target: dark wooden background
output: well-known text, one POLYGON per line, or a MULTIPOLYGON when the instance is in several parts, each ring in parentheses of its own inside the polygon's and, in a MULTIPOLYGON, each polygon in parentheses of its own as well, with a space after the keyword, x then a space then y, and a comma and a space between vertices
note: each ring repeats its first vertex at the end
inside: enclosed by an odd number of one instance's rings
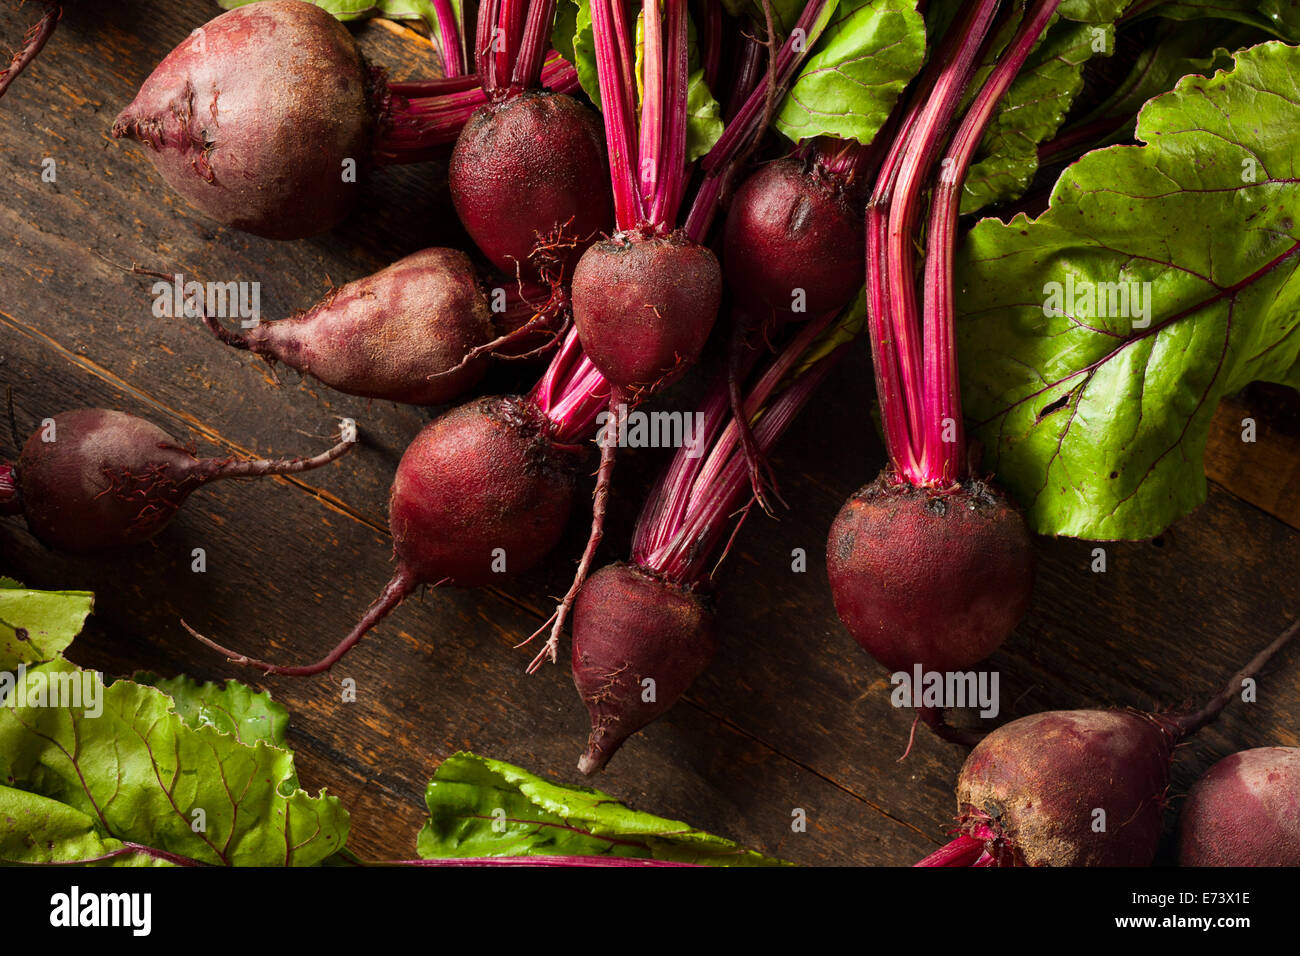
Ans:
MULTIPOLYGON (((341 638, 391 574, 385 498, 396 461, 431 412, 339 396, 289 374, 278 388, 258 361, 219 346, 197 322, 153 317, 149 281, 127 274, 132 263, 212 281, 261 281, 264 314, 274 317, 308 305, 326 290, 428 245, 461 243, 439 163, 383 171, 367 186, 361 214, 329 236, 289 244, 262 240, 206 222, 167 189, 137 145, 112 141, 108 128, 159 59, 217 9, 208 2, 69 2, 58 34, 0 105, 0 382, 12 385, 21 433, 57 411, 93 404, 142 414, 210 453, 296 455, 323 448, 338 415, 356 418, 365 444, 338 464, 294 479, 218 484, 195 496, 163 536, 132 554, 73 559, 44 551, 16 518, 0 521, 0 570, 38 588, 85 588, 97 592, 96 612, 71 656, 115 675, 146 669, 212 680, 232 676, 267 687, 290 708, 302 781, 340 795, 352 812, 352 847, 364 856, 413 856, 425 782, 441 759, 460 748, 511 761, 565 783, 583 783, 575 768, 588 725, 565 665, 523 674, 532 653, 512 646, 535 628, 568 579, 586 531, 580 515, 550 563, 504 590, 435 590, 401 608, 327 677, 257 680, 186 637, 179 619, 251 653, 292 661, 313 659, 341 638), (358 702, 340 702, 339 680, 356 679, 358 702), (194 547, 207 549, 207 573, 189 570, 194 547), (57 184, 40 179, 45 158, 57 162, 57 184)), ((821 559, 828 525, 846 496, 878 471, 884 455, 866 414, 871 389, 865 344, 833 377, 775 456, 791 511, 780 520, 751 519, 720 578, 724 647, 714 666, 667 717, 628 744, 596 784, 636 807, 678 819, 805 864, 909 864, 943 841, 962 752, 923 733, 907 762, 899 763, 910 719, 889 705, 887 675, 855 646, 834 617, 821 559), (807 573, 791 572, 793 548, 809 553, 807 573), (807 811, 807 833, 790 829, 796 807, 807 811)), ((1257 389, 1221 408, 1208 453, 1208 503, 1153 542, 1107 544, 1108 572, 1090 572, 1092 543, 1040 539, 1038 584, 1031 614, 992 663, 1002 674, 1004 719, 1052 707, 1173 705, 1202 699, 1300 610, 1300 435, 1286 398, 1257 389), (1238 422, 1249 413, 1260 421, 1257 443, 1241 443, 1238 422)), ((1172 802, 1221 754, 1253 745, 1300 745, 1300 653, 1292 651, 1266 676, 1258 705, 1238 705, 1177 755, 1172 802)), ((435 66, 426 40, 401 25, 374 21, 356 30, 365 51, 399 78, 431 75, 435 66)), ((632 519, 662 455, 643 451, 623 456, 603 561, 625 556, 632 519)), ((40 8, 4 5, 0 41, 12 47, 40 8)), ((513 367, 494 372, 491 388, 526 386, 530 374, 513 367)), ((693 386, 688 381, 663 402, 688 408, 693 386)))

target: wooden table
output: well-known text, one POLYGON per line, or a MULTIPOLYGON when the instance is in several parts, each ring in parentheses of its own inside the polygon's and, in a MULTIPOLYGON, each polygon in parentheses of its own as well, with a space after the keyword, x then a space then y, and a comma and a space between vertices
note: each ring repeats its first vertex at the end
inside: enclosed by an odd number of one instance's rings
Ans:
MULTIPOLYGON (((44 551, 16 518, 0 521, 0 570, 38 588, 86 588, 97 592, 96 612, 70 656, 113 675, 145 669, 212 680, 232 676, 269 688, 293 713, 292 735, 304 786, 336 792, 352 811, 352 847, 364 856, 410 856, 423 815, 423 786, 441 759, 462 747, 513 762, 566 783, 583 783, 575 768, 588 724, 565 665, 524 676, 531 652, 513 646, 536 627, 569 577, 586 532, 580 515, 550 564, 502 590, 432 590, 401 608, 327 677, 258 679, 188 639, 179 620, 261 657, 312 660, 341 638, 390 576, 386 492, 401 452, 432 412, 341 396, 289 373, 277 388, 262 363, 219 346, 196 321, 154 317, 149 280, 127 274, 132 263, 210 281, 261 281, 263 314, 279 316, 308 305, 326 290, 430 244, 464 244, 446 195, 444 164, 384 170, 368 185, 363 214, 327 237, 287 244, 261 240, 204 221, 164 186, 138 145, 110 139, 111 121, 163 55, 217 10, 209 4, 141 0, 71 3, 46 51, 0 105, 0 381, 12 385, 22 433, 57 411, 94 404, 144 415, 210 453, 296 455, 325 447, 338 415, 356 418, 365 444, 341 463, 297 478, 216 485, 199 493, 154 543, 113 558, 71 558, 44 551), (357 682, 357 702, 341 702, 340 679, 357 682), (207 572, 190 571, 195 547, 206 550, 207 572), (54 159, 57 182, 42 181, 45 159, 54 159)), ((719 579, 723 648, 715 664, 668 716, 630 742, 596 783, 622 800, 805 864, 907 864, 938 846, 950 820, 961 751, 924 734, 901 764, 910 718, 889 705, 887 676, 841 630, 831 607, 822 556, 827 527, 846 496, 879 470, 884 454, 866 413, 872 392, 865 344, 832 377, 774 458, 791 511, 779 520, 751 518, 719 579), (807 572, 791 571, 794 548, 807 549, 807 572), (799 808, 807 814, 807 832, 791 831, 799 808)), ((1033 611, 991 664, 1001 672, 1004 720, 1046 708, 1096 705, 1173 706, 1205 697, 1300 610, 1300 433, 1267 397, 1234 399, 1221 408, 1208 452, 1209 496, 1204 507, 1152 542, 1107 544, 1108 570, 1091 573, 1092 542, 1043 539, 1033 611), (1249 414, 1259 420, 1258 442, 1243 444, 1238 423, 1249 414)), ((1238 705, 1177 755, 1171 803, 1220 755, 1252 745, 1300 745, 1300 653, 1292 651, 1270 670, 1255 706, 1238 705)), ((625 556, 632 520, 664 453, 641 451, 621 459, 603 561, 625 556)), ((375 21, 356 31, 366 52, 398 78, 429 76, 434 68, 427 40, 405 27, 375 21)), ((4 5, 0 38, 14 45, 39 8, 4 5)), ((537 371, 502 367, 489 382, 499 391, 523 387, 537 371)), ((700 377, 663 398, 665 407, 689 407, 700 377)))

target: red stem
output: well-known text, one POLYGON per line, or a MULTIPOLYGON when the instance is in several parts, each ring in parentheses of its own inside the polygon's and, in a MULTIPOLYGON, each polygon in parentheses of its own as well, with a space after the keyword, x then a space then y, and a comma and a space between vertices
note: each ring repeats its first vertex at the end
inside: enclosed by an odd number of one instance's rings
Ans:
POLYGON ((518 57, 515 62, 511 86, 520 90, 538 88, 544 58, 549 44, 550 34, 556 11, 556 0, 530 0, 518 57))
POLYGON ((336 663, 376 625, 418 587, 420 582, 416 581, 407 570, 399 566, 397 573, 346 638, 324 657, 312 664, 297 666, 283 666, 251 658, 229 649, 198 633, 182 620, 181 625, 197 640, 226 657, 233 663, 250 667, 268 674, 292 676, 310 676, 327 671, 336 663))
POLYGON ((920 484, 923 367, 914 273, 914 233, 923 185, 972 73, 997 6, 996 0, 965 5, 927 68, 884 163, 866 217, 868 312, 878 393, 890 457, 896 471, 912 482, 920 484))
MULTIPOLYGON (((656 487, 637 522, 631 556, 633 562, 682 584, 699 580, 726 535, 729 518, 752 492, 748 464, 741 448, 739 430, 734 419, 721 427, 729 408, 725 371, 702 406, 705 425, 696 445, 679 449, 661 482, 656 487), (701 452, 705 441, 711 442, 708 457, 701 462, 701 452)), ((809 347, 834 319, 833 313, 807 323, 770 363, 745 400, 745 415, 753 416, 764 410, 752 433, 760 453, 766 455, 844 351, 842 347, 809 367, 783 389, 775 400, 770 400, 809 347)))
POLYGON ((914 864, 913 867, 969 867, 975 865, 985 851, 985 841, 963 834, 957 837, 941 848, 914 864))
POLYGON ((466 72, 462 37, 452 5, 450 0, 431 0, 437 18, 440 37, 440 48, 445 76, 449 78, 462 77, 466 72))
POLYGON ((15 515, 22 514, 23 510, 21 499, 18 489, 16 469, 14 463, 4 462, 0 464, 0 515, 15 515))
MULTIPOLYGON (((735 173, 740 160, 765 132, 770 107, 786 94, 798 70, 820 34, 814 27, 824 11, 829 0, 808 0, 790 36, 786 38, 777 54, 771 78, 773 86, 769 87, 769 75, 755 69, 745 90, 743 103, 732 118, 728 119, 723 134, 700 162, 705 174, 687 218, 686 232, 694 241, 702 242, 709 231, 720 201, 735 173), (800 49, 796 51, 794 39, 797 35, 805 38, 800 49)), ((755 52, 761 52, 761 46, 754 44, 755 52)))
POLYGON ((946 488, 964 477, 966 452, 955 337, 955 306, 953 292, 953 261, 962 186, 975 153, 996 108, 1059 6, 1059 0, 1036 0, 968 110, 942 161, 930 209, 924 289, 924 400, 920 476, 923 484, 946 488))
POLYGON ((637 183, 637 171, 633 164, 637 155, 633 67, 633 49, 622 0, 590 0, 598 78, 615 206, 615 219, 619 230, 631 230, 644 218, 637 183))

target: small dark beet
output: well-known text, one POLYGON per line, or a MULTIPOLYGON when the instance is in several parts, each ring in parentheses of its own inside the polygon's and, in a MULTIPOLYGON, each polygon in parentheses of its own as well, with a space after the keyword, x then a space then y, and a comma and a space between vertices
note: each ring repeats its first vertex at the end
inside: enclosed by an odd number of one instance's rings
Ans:
POLYGON ((549 438, 545 416, 527 400, 515 396, 480 399, 444 413, 420 432, 403 454, 391 489, 389 521, 399 564, 416 580, 430 585, 442 581, 468 587, 498 583, 537 564, 558 542, 570 515, 576 483, 574 454, 559 447, 549 438))
POLYGON ((595 113, 570 96, 530 90, 476 110, 458 138, 449 164, 449 185, 454 206, 467 232, 487 257, 508 275, 536 279, 538 262, 530 259, 538 243, 562 230, 564 238, 550 252, 570 275, 573 264, 598 234, 613 227, 613 203, 602 130, 595 113))
POLYGON ((741 185, 729 208, 725 224, 723 261, 728 287, 743 312, 754 322, 784 321, 821 315, 843 307, 863 284, 864 244, 863 215, 831 175, 808 169, 799 160, 785 159, 762 166, 741 185), (793 312, 797 289, 802 293, 802 312, 793 312))
POLYGON ((623 234, 590 246, 573 273, 572 296, 574 322, 586 355, 611 384, 628 391, 649 390, 675 381, 698 359, 716 320, 722 297, 722 272, 712 251, 679 235, 643 237, 635 234, 623 234))
POLYGON ((217 479, 295 473, 326 465, 348 451, 352 443, 340 442, 323 454, 307 459, 269 460, 199 459, 152 423, 128 414, 104 409, 79 409, 56 415, 28 438, 16 467, 23 512, 30 530, 45 546, 70 553, 85 553, 129 546, 151 538, 166 526, 189 494, 207 482, 217 479))
POLYGON ((963 671, 988 656, 1010 635, 1028 608, 1033 582, 1033 553, 1028 529, 1020 512, 1000 492, 981 482, 970 482, 951 492, 932 492, 883 475, 849 499, 835 519, 828 538, 827 566, 836 612, 858 643, 891 671, 910 671, 918 663, 927 671, 963 671))
POLYGON ((590 775, 601 770, 626 739, 670 709, 713 658, 717 645, 715 617, 701 596, 691 589, 667 581, 633 565, 615 564, 600 570, 586 581, 574 607, 572 663, 575 684, 588 710, 592 726, 587 749, 579 761, 579 771, 590 775))

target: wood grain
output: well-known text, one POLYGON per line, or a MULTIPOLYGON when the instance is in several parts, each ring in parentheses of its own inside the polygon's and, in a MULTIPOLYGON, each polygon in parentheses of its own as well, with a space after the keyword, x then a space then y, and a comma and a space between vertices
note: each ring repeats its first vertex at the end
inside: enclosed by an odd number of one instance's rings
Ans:
MULTIPOLYGON (((579 515, 553 561, 503 590, 434 590, 400 608, 329 676, 299 681, 241 673, 185 636, 180 620, 250 652, 294 660, 318 657, 344 634, 392 573, 385 502, 395 463, 433 411, 353 399, 289 376, 278 387, 258 361, 222 348, 196 322, 153 317, 149 282, 127 273, 132 263, 206 279, 260 281, 267 314, 289 314, 326 290, 429 244, 465 244, 446 196, 444 163, 383 170, 370 183, 360 211, 345 227, 319 239, 277 244, 214 226, 169 193, 138 147, 108 137, 112 119, 157 61, 215 9, 205 4, 144 1, 71 5, 46 52, 0 103, 0 231, 0 379, 12 386, 21 429, 63 408, 95 404, 139 413, 213 453, 303 454, 323 447, 339 415, 360 422, 362 447, 328 468, 286 480, 218 483, 196 495, 169 529, 149 546, 109 559, 71 558, 44 551, 15 518, 0 522, 0 570, 36 587, 93 589, 97 610, 72 657, 117 675, 142 669, 212 678, 233 676, 268 687, 293 713, 292 737, 305 786, 338 793, 353 811, 352 847, 364 855, 391 859, 413 854, 425 783, 440 759, 464 747, 573 784, 587 721, 564 665, 525 677, 530 651, 512 646, 535 628, 572 570, 586 530, 579 515), (357 681, 357 703, 342 703, 339 680, 357 681), (41 182, 42 159, 57 162, 58 183, 41 182), (206 550, 207 572, 189 570, 196 546, 206 550)), ((797 507, 779 520, 753 516, 717 579, 724 646, 715 665, 666 718, 629 743, 597 784, 634 806, 680 819, 805 864, 908 864, 943 841, 962 753, 925 735, 901 764, 910 719, 889 704, 887 677, 842 631, 831 609, 822 560, 826 529, 845 496, 876 473, 884 456, 866 415, 872 380, 864 348, 826 382, 822 401, 801 419, 775 457, 785 497, 797 507), (791 832, 792 813, 807 813, 808 832, 791 832), (807 552, 807 570, 791 570, 796 547, 807 552)), ((1279 426, 1260 427, 1258 442, 1244 446, 1233 430, 1256 397, 1225 404, 1206 455, 1212 487, 1206 506, 1153 542, 1106 545, 1108 570, 1093 574, 1089 542, 1041 540, 1036 598, 1026 622, 992 662, 1002 679, 1003 720, 1042 709, 1091 705, 1174 706, 1202 699, 1300 610, 1295 499, 1300 445, 1279 426)), ((1178 756, 1173 791, 1180 794, 1217 756, 1245 746, 1299 743, 1300 653, 1291 652, 1265 677, 1258 705, 1235 707, 1178 756)), ((621 460, 602 562, 622 558, 640 500, 664 455, 638 451, 621 460)), ((353 28, 368 56, 402 78, 430 74, 430 48, 415 32, 370 23, 353 28)), ((499 392, 526 387, 534 370, 503 366, 486 385, 499 392)), ((691 407, 707 368, 663 398, 666 407, 691 407)), ((25 12, 0 11, 0 38, 20 35, 25 12)))

